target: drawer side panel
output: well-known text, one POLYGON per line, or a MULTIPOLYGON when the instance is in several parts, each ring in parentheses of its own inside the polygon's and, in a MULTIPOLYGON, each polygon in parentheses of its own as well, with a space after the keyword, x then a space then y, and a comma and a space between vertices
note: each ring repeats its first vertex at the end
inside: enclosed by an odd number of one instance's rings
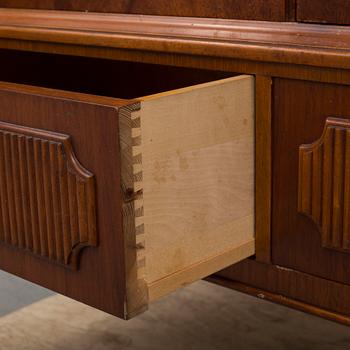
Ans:
POLYGON ((171 289, 200 278, 254 254, 254 124, 255 114, 254 91, 254 78, 249 76, 240 76, 144 98, 141 104, 143 195, 146 254, 146 280, 149 285, 158 285, 174 277, 177 283, 170 283, 171 289), (247 244, 249 248, 238 258, 234 251, 247 244), (202 264, 207 265, 206 269, 196 268, 202 264), (188 275, 182 271, 192 271, 188 275))

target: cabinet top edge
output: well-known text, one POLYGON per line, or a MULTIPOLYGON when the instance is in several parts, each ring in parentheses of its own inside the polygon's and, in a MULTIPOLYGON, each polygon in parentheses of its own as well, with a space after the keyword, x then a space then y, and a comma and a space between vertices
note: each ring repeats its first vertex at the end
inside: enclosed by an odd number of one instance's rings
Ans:
POLYGON ((89 56, 89 48, 101 48, 101 58, 103 58, 103 49, 116 49, 184 54, 225 58, 243 59, 256 61, 284 63, 350 69, 350 27, 280 22, 271 22, 219 19, 118 14, 44 10, 24 10, 0 8, 0 40, 40 42, 49 43, 53 45, 64 44, 84 47, 83 55, 89 56))
POLYGON ((138 103, 138 101, 133 99, 121 99, 112 97, 108 97, 90 94, 83 93, 43 87, 34 86, 23 84, 12 83, 0 81, 0 90, 4 91, 20 93, 52 98, 55 98, 65 100, 71 100, 77 102, 91 104, 120 109, 131 106, 138 103))

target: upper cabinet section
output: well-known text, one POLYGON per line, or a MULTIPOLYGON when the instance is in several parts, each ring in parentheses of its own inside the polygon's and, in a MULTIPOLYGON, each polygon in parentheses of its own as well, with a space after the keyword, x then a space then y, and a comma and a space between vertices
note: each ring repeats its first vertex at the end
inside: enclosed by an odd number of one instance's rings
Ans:
POLYGON ((28 0, 0 0, 0 7, 9 8, 43 9, 58 10, 67 10, 97 12, 103 12, 133 14, 172 16, 193 17, 200 17, 253 20, 270 21, 285 21, 286 6, 285 3, 291 2, 287 0, 219 0, 214 1, 200 0, 175 0, 171 1, 165 0, 106 0, 102 1, 96 0, 44 0, 40 1, 28 0))
POLYGON ((213 18, 263 21, 286 22, 297 22, 348 25, 350 24, 350 0, 330 0, 326 1, 314 0, 219 0, 215 1, 199 0, 175 0, 171 1, 163 0, 106 0, 102 1, 94 0, 43 0, 39 1, 31 0, 0 0, 0 8, 55 10, 128 14, 135 14, 165 16, 213 18))

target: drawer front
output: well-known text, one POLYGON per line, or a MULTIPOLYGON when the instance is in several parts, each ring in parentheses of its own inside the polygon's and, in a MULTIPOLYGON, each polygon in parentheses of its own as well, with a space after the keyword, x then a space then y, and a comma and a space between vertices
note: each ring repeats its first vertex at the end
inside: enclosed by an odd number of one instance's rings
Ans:
POLYGON ((329 0, 325 1, 313 0, 297 0, 297 21, 301 22, 320 23, 331 24, 350 25, 350 1, 346 0, 329 0))
POLYGON ((94 103, 93 99, 89 102, 83 102, 78 99, 58 97, 52 92, 44 96, 41 89, 8 88, 2 84, 0 90, 0 193, 1 201, 0 224, 0 268, 82 302, 119 316, 124 316, 125 285, 121 209, 118 133, 118 116, 116 108, 94 103))
POLYGON ((331 280, 349 284, 350 280, 348 267, 350 263, 349 226, 349 156, 350 105, 349 98, 350 88, 346 86, 277 79, 274 86, 275 96, 274 115, 273 224, 272 240, 273 244, 273 262, 278 265, 287 267, 331 280))

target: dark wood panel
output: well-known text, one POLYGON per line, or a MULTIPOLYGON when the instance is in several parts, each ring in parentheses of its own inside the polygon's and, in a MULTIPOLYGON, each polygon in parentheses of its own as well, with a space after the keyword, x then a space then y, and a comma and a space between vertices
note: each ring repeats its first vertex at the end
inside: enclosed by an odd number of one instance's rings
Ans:
POLYGON ((285 0, 286 14, 286 21, 288 21, 292 22, 296 20, 296 1, 298 0, 285 0))
MULTIPOLYGON (((18 248, 0 243, 0 268, 11 273, 115 315, 124 317, 125 287, 124 244, 122 229, 122 215, 120 187, 120 158, 118 142, 118 104, 123 103, 115 100, 112 106, 103 105, 109 99, 71 93, 67 94, 51 90, 0 83, 0 120, 12 124, 54 132, 70 136, 74 153, 81 164, 95 175, 97 211, 97 233, 99 238, 98 247, 90 247, 82 251, 80 257, 80 266, 78 270, 68 269, 64 266, 39 257, 28 250, 18 248)), ((45 228, 45 219, 42 215, 38 222, 45 228)), ((65 207, 70 207, 67 195, 61 202, 68 201, 65 207)), ((45 178, 41 187, 41 192, 46 189, 45 178)), ((42 166, 38 171, 44 175, 45 170, 42 166)), ((68 227, 65 228, 64 235, 68 235, 68 227)))
POLYGON ((255 145, 255 213, 256 255, 257 260, 267 263, 271 261, 271 178, 272 164, 271 151, 272 135, 271 131, 272 127, 272 81, 271 77, 261 76, 256 76, 256 114, 257 116, 255 126, 256 134, 255 145))
POLYGON ((200 0, 176 0, 172 1, 164 0, 92 0, 88 1, 84 0, 0 0, 0 7, 13 8, 47 9, 62 10, 90 11, 95 12, 108 12, 119 13, 152 15, 175 16, 207 17, 220 18, 247 19, 273 21, 284 21, 285 17, 285 7, 284 0, 218 0, 214 1, 200 0))
POLYGON ((252 259, 248 259, 244 261, 226 269, 218 273, 217 275, 233 281, 237 281, 244 284, 276 294, 312 305, 327 310, 341 314, 350 316, 350 286, 314 276, 304 273, 283 267, 260 263, 252 259))
MULTIPOLYGON (((272 247, 273 263, 338 282, 350 284, 350 256, 342 252, 334 251, 323 247, 320 226, 316 224, 312 218, 303 214, 298 211, 298 185, 299 149, 301 145, 312 143, 321 137, 327 118, 333 117, 350 119, 350 87, 346 86, 296 81, 292 80, 276 79, 274 83, 273 151, 273 194, 272 247)), ((342 180, 340 176, 336 176, 334 181, 328 176, 323 176, 330 181, 330 186, 336 186, 336 181, 342 180)), ((319 196, 319 202, 323 198, 326 203, 326 194, 323 190, 323 195, 319 196)), ((331 148, 337 157, 342 153, 336 153, 337 147, 331 148)), ((322 163, 329 169, 324 158, 322 163)), ((314 203, 315 209, 321 204, 314 203)), ((314 200, 317 201, 316 189, 314 200)), ((342 214, 339 220, 345 219, 342 214)), ((308 181, 304 179, 305 187, 308 181)), ((324 181, 323 186, 328 186, 324 181)))
POLYGON ((297 20, 301 22, 325 23, 334 24, 341 24, 350 25, 350 0, 329 0, 325 1, 315 0, 297 0, 297 20))
MULTIPOLYGON (((292 280, 295 285, 290 289, 292 291, 304 284, 302 280, 310 279, 314 281, 313 287, 317 290, 319 289, 324 291, 343 294, 339 297, 336 297, 338 308, 338 312, 328 308, 332 307, 329 298, 325 298, 322 294, 320 299, 317 293, 313 291, 307 291, 303 287, 302 291, 306 295, 299 297, 294 293, 284 294, 282 290, 277 290, 272 292, 268 289, 268 283, 263 287, 252 286, 254 279, 249 279, 249 282, 237 282, 241 279, 240 274, 228 269, 219 274, 208 277, 208 281, 254 296, 258 298, 280 304, 327 319, 350 326, 350 316, 343 315, 342 305, 346 305, 348 301, 346 294, 349 290, 342 291, 341 285, 333 285, 332 289, 332 282, 320 279, 294 271, 283 272, 277 273, 278 268, 270 265, 270 269, 275 271, 273 278, 278 279, 278 276, 284 274, 289 277, 286 279, 292 280), (312 300, 307 302, 302 300, 312 300), (310 295, 306 296, 308 292, 310 295), (314 303, 320 303, 317 305, 314 303)), ((253 264, 250 269, 253 271, 256 270, 253 264)), ((241 270, 241 265, 239 265, 237 270, 241 270)), ((269 277, 265 274, 265 278, 269 277)))

